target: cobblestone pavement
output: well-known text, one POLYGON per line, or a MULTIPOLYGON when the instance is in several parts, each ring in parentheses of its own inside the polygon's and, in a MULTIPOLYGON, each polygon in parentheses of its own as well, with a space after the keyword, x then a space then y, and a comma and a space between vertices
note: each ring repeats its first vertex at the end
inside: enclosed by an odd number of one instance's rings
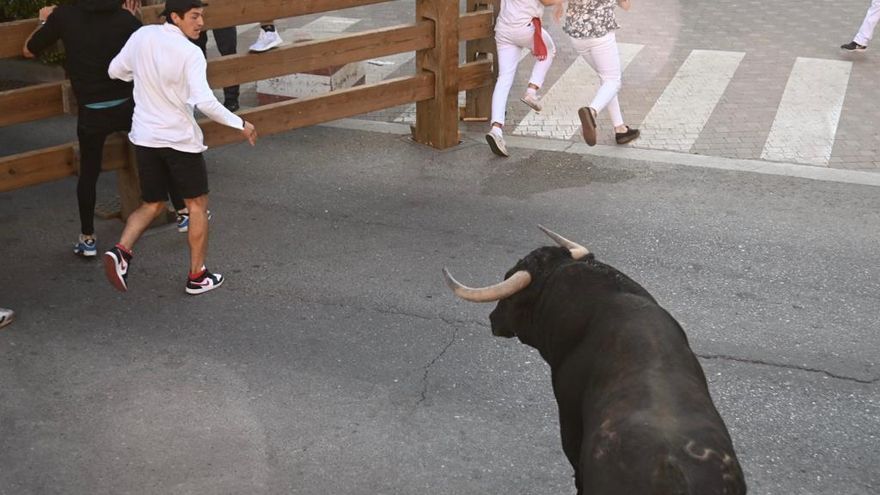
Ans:
MULTIPOLYGON (((824 0, 738 1, 690 2, 682 0, 638 0, 631 11, 617 14, 622 27, 617 33, 625 68, 620 100, 627 123, 643 130, 643 137, 630 146, 723 157, 772 161, 845 169, 880 170, 880 134, 874 126, 880 94, 880 69, 874 49, 858 54, 843 53, 838 47, 852 38, 866 11, 865 0, 843 0, 831 6, 824 0)), ((576 109, 589 103, 596 86, 596 76, 575 53, 566 36, 547 14, 545 22, 560 49, 543 89, 546 109, 536 115, 518 101, 531 67, 530 57, 524 56, 510 98, 506 128, 510 134, 580 141, 576 109)), ((348 33, 413 21, 414 1, 400 0, 383 4, 278 21, 279 28, 287 39, 318 29, 317 35, 330 35, 334 25, 348 33)), ((412 73, 414 65, 411 52, 365 64, 368 81, 412 73)), ((360 119, 410 123, 415 118, 412 105, 364 115, 360 119)), ((240 27, 239 49, 244 49, 258 36, 256 25, 240 27)), ((613 135, 607 115, 601 115, 599 144, 613 145, 613 135)), ((244 104, 255 104, 254 84, 244 86, 244 104)), ((480 131, 486 123, 462 123, 464 130, 480 131)))

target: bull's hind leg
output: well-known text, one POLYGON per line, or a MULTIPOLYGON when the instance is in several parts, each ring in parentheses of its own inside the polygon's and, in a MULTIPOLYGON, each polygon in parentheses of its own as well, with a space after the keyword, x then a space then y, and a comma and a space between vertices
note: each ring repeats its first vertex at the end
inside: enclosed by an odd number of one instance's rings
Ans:
POLYGON ((571 465, 574 471, 574 475, 575 485, 578 491, 578 495, 582 495, 582 488, 580 464, 581 456, 581 447, 583 439, 583 431, 579 415, 570 415, 567 417, 560 412, 560 427, 561 439, 563 450, 571 465))

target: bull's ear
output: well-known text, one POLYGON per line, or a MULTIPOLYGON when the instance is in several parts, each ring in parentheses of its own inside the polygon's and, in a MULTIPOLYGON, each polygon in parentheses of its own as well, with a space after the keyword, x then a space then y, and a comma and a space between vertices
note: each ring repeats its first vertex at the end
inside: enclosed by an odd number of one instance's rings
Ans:
POLYGON ((448 270, 444 267, 443 272, 447 285, 451 288, 455 295, 465 300, 472 302, 494 302, 509 297, 526 288, 531 283, 531 276, 529 272, 524 270, 518 271, 502 282, 491 286, 480 288, 472 288, 465 286, 454 279, 448 270))
POLYGON ((569 240, 539 224, 538 227, 541 230, 552 239, 560 246, 569 249, 571 255, 574 260, 579 260, 590 254, 590 251, 586 248, 574 242, 569 240))

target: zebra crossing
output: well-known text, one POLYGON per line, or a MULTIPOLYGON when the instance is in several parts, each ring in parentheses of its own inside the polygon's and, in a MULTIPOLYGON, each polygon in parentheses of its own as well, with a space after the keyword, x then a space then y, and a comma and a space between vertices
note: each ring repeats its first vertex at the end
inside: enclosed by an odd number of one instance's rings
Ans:
MULTIPOLYGON (((783 90, 768 87, 767 91, 779 91, 774 118, 767 128, 749 122, 749 143, 742 144, 751 155, 735 157, 828 167, 831 163, 840 122, 844 117, 844 104, 853 70, 851 60, 796 57, 783 90)), ((737 78, 750 77, 748 71, 738 70, 750 54, 746 51, 691 49, 661 92, 643 105, 650 110, 640 115, 628 112, 630 102, 624 97, 622 105, 627 124, 640 128, 642 136, 628 146, 643 149, 707 154, 706 136, 724 136, 727 131, 714 117, 725 110, 721 103, 731 99, 730 86, 737 78)), ((544 107, 541 113, 523 108, 514 89, 509 100, 507 129, 511 135, 567 140, 580 139, 580 124, 576 109, 586 104, 598 88, 598 76, 581 57, 568 57, 568 66, 556 71, 556 77, 549 77, 541 91, 544 107)), ((364 61, 367 84, 412 72, 415 54, 410 52, 364 61)), ((306 34, 315 39, 342 33, 357 25, 360 19, 323 16, 302 27, 281 31, 285 40, 294 40, 306 34)), ((625 91, 628 83, 628 71, 645 51, 646 44, 619 43, 625 91)), ((363 117, 368 119, 407 123, 415 122, 415 104, 363 117)), ((523 78, 530 64, 526 58, 516 80, 523 78)), ((240 32, 252 30, 253 26, 239 27, 240 32)), ((876 166, 875 159, 866 157, 865 161, 876 166)), ((738 114, 737 119, 748 119, 748 114, 738 114)), ((747 138, 733 136, 730 141, 747 138)))
MULTIPOLYGON (((776 116, 754 156, 738 157, 819 166, 829 166, 852 68, 852 61, 828 60, 800 57, 794 64, 776 109, 776 116)), ((715 50, 693 50, 643 118, 629 114, 626 122, 642 130, 641 138, 631 144, 636 148, 690 153, 709 125, 711 116, 716 112, 747 53, 715 50)), ((598 88, 598 77, 582 58, 575 58, 562 75, 543 88, 543 112, 528 111, 520 118, 516 118, 519 103, 514 92, 509 100, 508 116, 514 120, 506 124, 512 135, 570 140, 580 135, 580 123, 576 111, 598 88)), ((625 82, 627 68, 638 56, 645 45, 620 43, 621 63, 625 82)), ((406 107, 390 120, 401 123, 413 123, 415 118, 414 105, 406 107)), ((411 56, 396 59, 396 64, 405 65, 411 56)))

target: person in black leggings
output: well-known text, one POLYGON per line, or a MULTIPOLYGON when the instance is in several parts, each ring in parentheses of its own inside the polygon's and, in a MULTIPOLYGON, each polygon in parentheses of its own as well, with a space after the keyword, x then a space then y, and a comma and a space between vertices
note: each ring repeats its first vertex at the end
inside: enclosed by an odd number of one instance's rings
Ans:
POLYGON ((71 5, 43 7, 39 12, 40 24, 27 40, 21 52, 27 58, 33 58, 60 40, 64 43, 66 56, 65 65, 78 105, 77 134, 80 148, 80 167, 77 188, 81 233, 73 251, 79 256, 92 257, 97 255, 96 239, 94 233, 94 214, 96 199, 96 183, 101 170, 104 142, 111 133, 130 130, 133 108, 132 83, 110 79, 107 73, 110 61, 121 49, 132 33, 141 27, 141 23, 133 14, 140 6, 140 0, 78 0, 71 5))

